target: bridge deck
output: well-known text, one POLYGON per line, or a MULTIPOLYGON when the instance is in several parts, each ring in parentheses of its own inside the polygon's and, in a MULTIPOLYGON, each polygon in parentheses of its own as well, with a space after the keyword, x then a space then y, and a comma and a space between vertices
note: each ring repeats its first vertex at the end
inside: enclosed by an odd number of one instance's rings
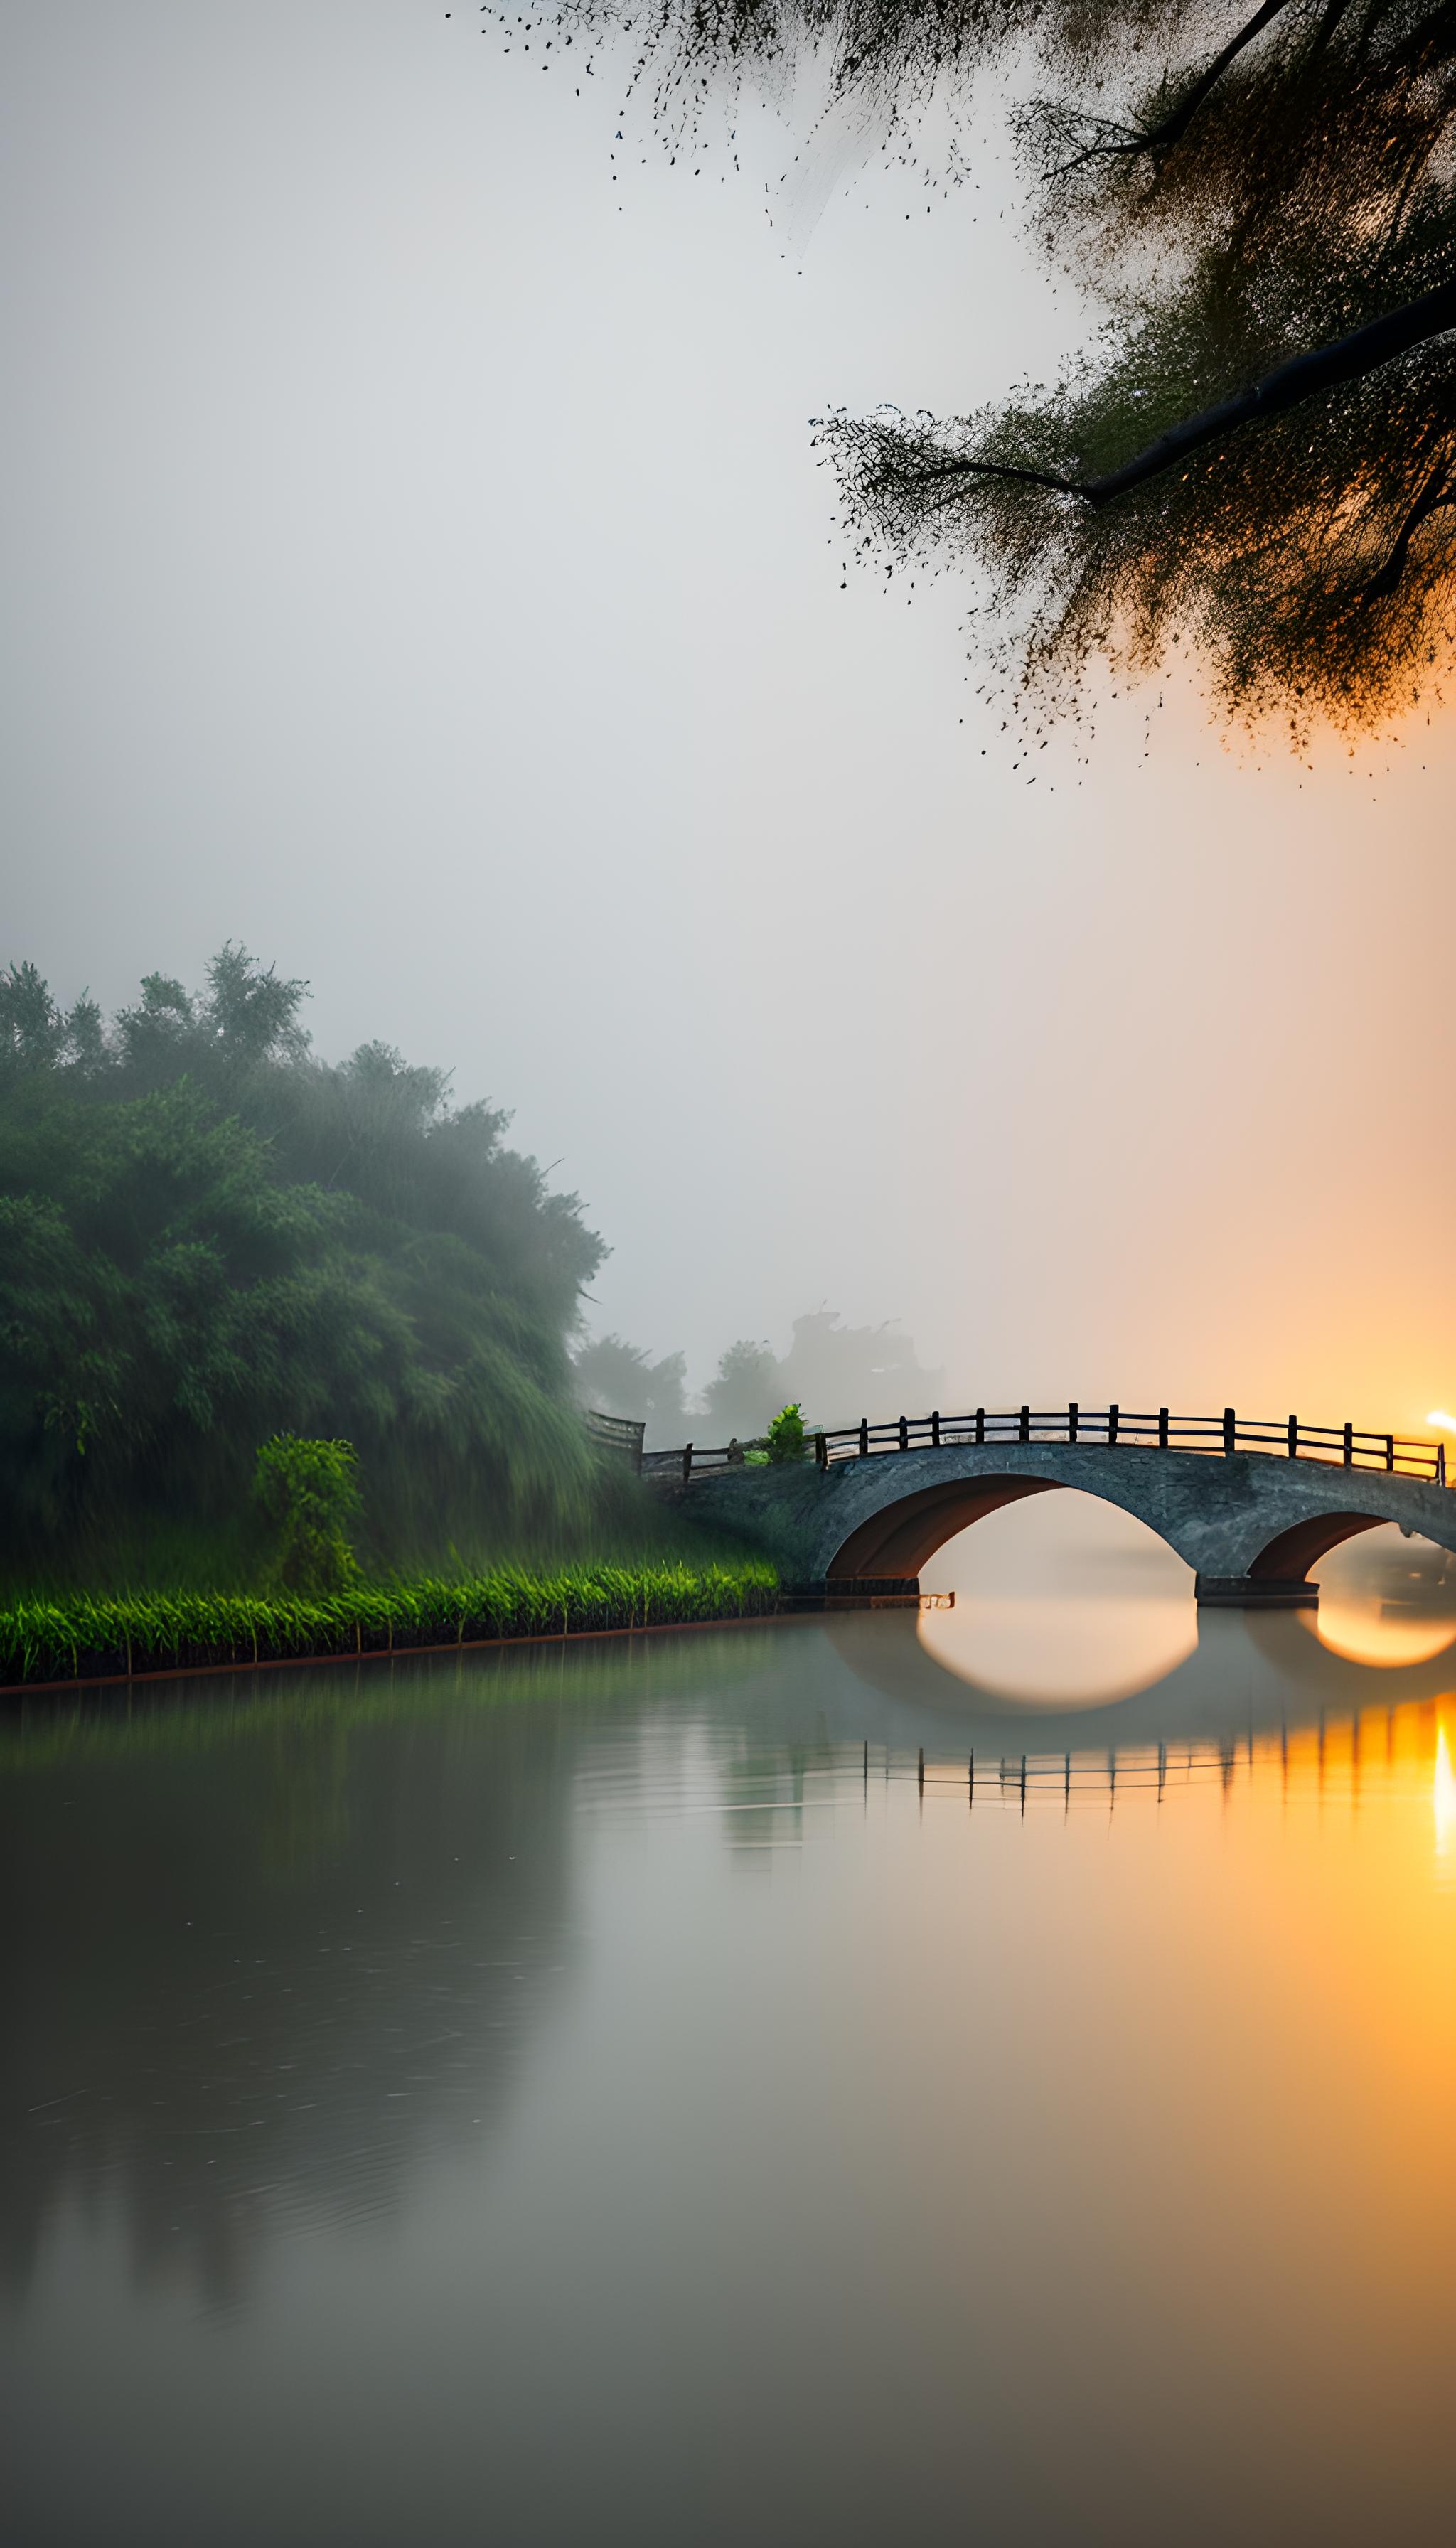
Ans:
MULTIPOLYGON (((1163 1408, 1149 1414, 1112 1407, 1092 1410, 1073 1402, 1056 1410, 974 1410, 967 1414, 931 1414, 816 1431, 809 1439, 818 1465, 965 1444, 1091 1444, 1201 1452, 1222 1456, 1250 1453, 1414 1477, 1442 1486, 1446 1484, 1445 1444, 1354 1426, 1310 1424, 1293 1415, 1279 1420, 1240 1418, 1231 1407, 1216 1416, 1184 1416, 1163 1408)), ((640 1454, 641 1475, 676 1481, 746 1463, 750 1446, 734 1441, 725 1446, 687 1445, 640 1454)))

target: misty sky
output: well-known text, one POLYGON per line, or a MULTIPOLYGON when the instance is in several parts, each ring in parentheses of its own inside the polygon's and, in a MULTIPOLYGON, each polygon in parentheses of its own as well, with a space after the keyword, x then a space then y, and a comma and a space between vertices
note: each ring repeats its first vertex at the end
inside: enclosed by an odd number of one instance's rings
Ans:
POLYGON ((696 1383, 733 1335, 786 1340, 792 1315, 827 1302, 856 1321, 899 1318, 956 1404, 1081 1399, 1412 1425, 1456 1396, 1449 1118, 1452 748, 1439 718, 1371 753, 1226 750, 1186 691, 1154 689, 1110 710, 1086 767, 1053 745, 1031 784, 967 676, 964 579, 917 592, 840 569, 829 478, 816 469, 806 419, 833 403, 963 410, 1025 375, 1044 379, 1088 320, 1026 260, 998 168, 928 216, 915 178, 840 184, 805 241, 765 219, 782 129, 733 180, 615 143, 613 77, 575 82, 426 0, 64 5, 8 13, 0 39, 6 396, 3 958, 35 957, 59 994, 121 1002, 149 968, 194 978, 228 936, 312 981, 315 1040, 331 1056, 377 1035, 515 1109, 515 1136, 579 1192, 612 1247, 593 1315, 658 1353, 683 1347, 696 1383))

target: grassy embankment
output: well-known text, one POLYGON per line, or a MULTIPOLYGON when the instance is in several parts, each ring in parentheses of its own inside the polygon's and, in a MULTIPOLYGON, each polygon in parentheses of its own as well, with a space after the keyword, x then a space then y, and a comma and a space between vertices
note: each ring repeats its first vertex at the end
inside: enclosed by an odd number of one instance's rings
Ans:
POLYGON ((649 1558, 636 1563, 573 1562, 537 1570, 506 1563, 458 1579, 419 1577, 357 1585, 335 1594, 308 1596, 187 1591, 14 1597, 0 1609, 0 1687, 410 1650, 772 1615, 776 1605, 778 1573, 770 1561, 736 1553, 721 1559, 649 1558))

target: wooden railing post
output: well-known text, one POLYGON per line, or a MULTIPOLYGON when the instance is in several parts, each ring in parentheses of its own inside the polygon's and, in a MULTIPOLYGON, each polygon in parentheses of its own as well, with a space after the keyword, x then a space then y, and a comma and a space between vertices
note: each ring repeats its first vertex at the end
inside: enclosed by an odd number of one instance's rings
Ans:
POLYGON ((1388 1471, 1394 1471, 1396 1463, 1395 1458, 1395 1444, 1393 1435, 1386 1435, 1386 1466, 1388 1471))
POLYGON ((1169 1447, 1169 1410, 1165 1407, 1161 1407, 1158 1413, 1158 1448, 1165 1450, 1169 1447))
POLYGON ((1019 1439, 1023 1444, 1030 1441, 1030 1410, 1028 1404, 1023 1404, 1020 1410, 1019 1434, 1019 1439))
POLYGON ((902 1413, 898 1422, 899 1448, 902 1453, 908 1451, 909 1443, 908 1420, 902 1413))
POLYGON ((975 1440, 978 1445, 983 1444, 985 1440, 985 1411, 983 1407, 978 1407, 975 1411, 975 1440))
POLYGON ((1076 1402, 1070 1402, 1068 1408, 1068 1425, 1067 1430, 1069 1443, 1075 1444, 1078 1439, 1078 1407, 1076 1402))
POLYGON ((859 1453, 861 1457, 867 1457, 869 1448, 867 1418, 862 1416, 859 1429, 859 1453))
POLYGON ((1353 1429, 1352 1422, 1347 1420, 1343 1427, 1343 1465, 1349 1467, 1353 1465, 1353 1429))
POLYGON ((1108 1410, 1108 1438, 1109 1446, 1115 1446, 1118 1439, 1120 1410, 1117 1404, 1113 1404, 1108 1410))
POLYGON ((1287 1442, 1288 1456, 1293 1459, 1298 1457, 1299 1432, 1297 1417, 1293 1413, 1288 1417, 1287 1434, 1287 1442))
POLYGON ((934 1410, 931 1417, 932 1437, 932 1447, 941 1448, 941 1415, 939 1410, 934 1410))
POLYGON ((1224 1449, 1226 1456, 1231 1456, 1235 1449, 1236 1437, 1236 1422, 1234 1410, 1230 1408, 1224 1410, 1224 1449))
POLYGON ((815 1434, 815 1453, 817 1466, 823 1471, 829 1466, 826 1435, 822 1431, 815 1434))
POLYGON ((682 1475, 684 1484, 690 1479, 693 1445, 689 1443, 684 1446, 682 1457, 682 1475))
POLYGON ((1441 1443, 1437 1449, 1437 1483, 1443 1488, 1446 1484, 1445 1444, 1441 1443))

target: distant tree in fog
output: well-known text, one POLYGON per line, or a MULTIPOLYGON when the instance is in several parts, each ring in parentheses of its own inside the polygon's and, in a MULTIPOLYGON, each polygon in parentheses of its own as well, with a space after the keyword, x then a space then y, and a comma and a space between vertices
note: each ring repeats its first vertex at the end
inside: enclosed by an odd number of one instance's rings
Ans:
POLYGON ((715 1442, 725 1443, 732 1438, 752 1439, 762 1433, 784 1398, 779 1362, 766 1342, 741 1339, 729 1346, 720 1358, 717 1373, 702 1394, 702 1407, 707 1431, 715 1442))
POLYGON ((653 1362, 645 1351, 632 1346, 613 1333, 583 1344, 574 1358, 576 1386, 582 1404, 601 1413, 646 1421, 648 1444, 668 1448, 681 1441, 687 1421, 684 1395, 685 1358, 680 1351, 653 1362))
POLYGON ((875 1420, 928 1408, 940 1385, 941 1374, 920 1367, 913 1342, 887 1321, 877 1326, 845 1327, 838 1312, 822 1309, 794 1320, 791 1348, 779 1367, 779 1397, 800 1401, 810 1427, 850 1423, 864 1414, 875 1420))
POLYGON ((836 1311, 822 1309, 794 1320, 789 1351, 780 1359, 765 1340, 738 1339, 721 1354, 716 1374, 690 1412, 683 1402, 683 1357, 678 1353, 654 1364, 647 1353, 610 1334, 584 1347, 576 1358, 577 1385, 584 1401, 604 1413, 647 1418, 649 1442, 667 1448, 697 1430, 699 1438, 723 1445, 734 1436, 747 1442, 763 1435, 775 1412, 789 1401, 801 1402, 809 1426, 847 1424, 865 1414, 875 1420, 928 1409, 941 1383, 940 1373, 920 1367, 912 1341, 886 1322, 876 1326, 847 1327, 836 1311))

